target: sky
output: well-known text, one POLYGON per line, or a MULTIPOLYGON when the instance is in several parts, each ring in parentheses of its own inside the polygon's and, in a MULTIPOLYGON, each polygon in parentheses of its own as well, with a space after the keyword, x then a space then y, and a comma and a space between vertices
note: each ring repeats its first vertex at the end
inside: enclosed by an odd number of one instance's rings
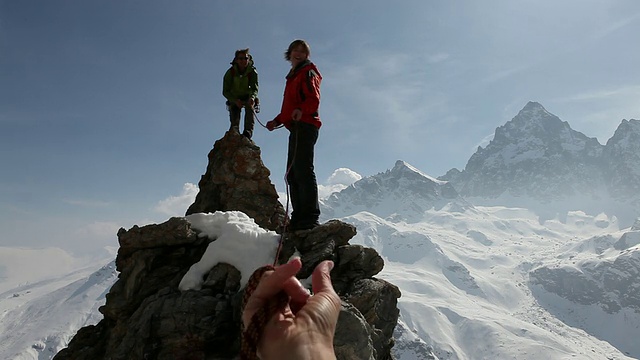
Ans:
MULTIPOLYGON (((485 144, 497 127, 510 120, 529 101, 537 101, 578 131, 605 144, 623 119, 640 118, 640 49, 637 44, 640 27, 640 3, 634 0, 492 1, 490 5, 475 1, 333 1, 313 2, 272 1, 196 1, 0 0, 0 230, 0 246, 44 247, 49 245, 80 252, 116 245, 117 228, 164 221, 171 215, 183 215, 207 166, 207 153, 230 126, 221 91, 223 76, 236 49, 250 47, 259 74, 261 109, 258 119, 264 123, 278 114, 288 66, 282 54, 292 40, 302 38, 311 44, 311 57, 323 75, 320 115, 323 123, 316 149, 315 169, 320 183, 327 184, 335 169, 346 168, 365 177, 391 168, 396 160, 403 160, 435 178, 452 168, 462 169, 479 144, 485 144)), ((285 129, 269 132, 257 124, 254 139, 279 191, 284 190, 287 133, 285 129)))

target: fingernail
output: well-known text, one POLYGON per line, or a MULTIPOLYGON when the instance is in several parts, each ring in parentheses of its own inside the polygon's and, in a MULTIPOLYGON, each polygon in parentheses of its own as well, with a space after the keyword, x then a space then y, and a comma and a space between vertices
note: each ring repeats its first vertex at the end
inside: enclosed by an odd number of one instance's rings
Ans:
POLYGON ((329 272, 333 270, 331 269, 333 269, 335 265, 333 261, 329 260, 327 264, 329 272))

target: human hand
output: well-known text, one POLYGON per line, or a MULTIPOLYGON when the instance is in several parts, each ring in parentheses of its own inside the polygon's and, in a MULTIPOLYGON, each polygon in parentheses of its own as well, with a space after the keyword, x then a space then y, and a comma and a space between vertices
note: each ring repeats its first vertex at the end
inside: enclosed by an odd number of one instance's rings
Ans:
POLYGON ((279 124, 280 123, 276 120, 270 120, 272 121, 268 121, 265 126, 269 131, 273 131, 279 124))
POLYGON ((256 289, 248 300, 242 315, 243 324, 247 328, 253 315, 280 292, 284 291, 289 297, 289 303, 273 315, 266 325, 258 343, 258 353, 261 359, 335 359, 335 354, 333 348, 333 340, 341 305, 340 299, 332 287, 330 276, 330 272, 333 267, 333 261, 322 261, 315 269, 312 275, 312 286, 314 294, 310 295, 295 276, 302 266, 300 259, 293 259, 288 263, 278 267, 273 271, 267 271, 264 275, 256 289))
POLYGON ((299 121, 301 119, 302 115, 302 111, 299 109, 294 109, 292 113, 292 120, 297 121, 299 121))
POLYGON ((241 100, 237 99, 236 99, 235 103, 237 107, 241 109, 243 106, 243 104, 241 100))

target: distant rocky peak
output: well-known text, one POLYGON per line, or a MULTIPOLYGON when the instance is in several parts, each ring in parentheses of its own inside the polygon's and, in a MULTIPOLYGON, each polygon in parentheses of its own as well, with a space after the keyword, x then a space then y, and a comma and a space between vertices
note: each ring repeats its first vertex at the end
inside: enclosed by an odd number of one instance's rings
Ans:
POLYGON ((444 182, 426 174, 413 166, 402 160, 397 160, 394 166, 389 173, 397 175, 395 177, 405 177, 430 181, 439 184, 445 183, 444 182))
POLYGON ((571 128, 568 122, 560 120, 557 116, 550 113, 537 102, 529 102, 512 120, 496 129, 494 139, 487 147, 492 153, 501 152, 507 158, 511 158, 515 155, 520 158, 522 154, 532 155, 535 151, 540 156, 548 156, 554 154, 571 154, 570 157, 586 154, 590 157, 597 156, 601 153, 603 145, 598 142, 596 138, 590 138, 582 133, 571 128))
POLYGON ((497 128, 494 138, 503 139, 519 139, 527 137, 543 138, 557 138, 570 133, 577 133, 571 129, 568 123, 561 120, 555 115, 550 113, 540 104, 536 102, 528 102, 525 106, 513 119, 502 126, 497 128))
POLYGON ((621 123, 616 130, 613 136, 607 141, 606 146, 623 146, 640 147, 640 120, 633 119, 629 120, 623 119, 621 123))
POLYGON ((439 180, 426 174, 402 160, 398 160, 392 169, 361 179, 340 192, 334 193, 321 204, 322 216, 335 217, 348 216, 363 211, 371 212, 382 217, 393 216, 396 220, 400 218, 410 221, 421 218, 428 209, 435 208, 439 209, 449 204, 461 208, 468 205, 458 194, 454 188, 446 181, 439 180))
POLYGON ((520 116, 532 119, 548 116, 556 117, 547 111, 541 104, 537 102, 529 101, 520 111, 517 116, 518 117, 520 116))

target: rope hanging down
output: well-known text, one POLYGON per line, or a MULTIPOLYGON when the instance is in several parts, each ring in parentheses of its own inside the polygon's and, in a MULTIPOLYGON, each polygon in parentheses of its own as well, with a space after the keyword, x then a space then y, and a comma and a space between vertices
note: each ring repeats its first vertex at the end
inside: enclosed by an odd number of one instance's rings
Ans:
MULTIPOLYGON (((260 337, 271 317, 287 305, 289 301, 288 295, 283 291, 281 291, 253 315, 247 328, 242 323, 242 332, 240 354, 240 360, 258 360, 256 352, 260 337)), ((291 160, 287 167, 284 178, 286 186, 286 192, 287 198, 284 222, 273 264, 264 266, 257 269, 251 276, 244 291, 242 303, 242 311, 246 307, 248 300, 256 289, 265 272, 275 270, 282 248, 286 231, 289 224, 289 215, 290 195, 289 184, 287 179, 297 153, 298 132, 296 128, 294 135, 294 152, 291 160)), ((261 125, 266 128, 260 121, 254 111, 256 118, 261 125)), ((297 123, 294 122, 294 126, 297 127, 297 123)))

